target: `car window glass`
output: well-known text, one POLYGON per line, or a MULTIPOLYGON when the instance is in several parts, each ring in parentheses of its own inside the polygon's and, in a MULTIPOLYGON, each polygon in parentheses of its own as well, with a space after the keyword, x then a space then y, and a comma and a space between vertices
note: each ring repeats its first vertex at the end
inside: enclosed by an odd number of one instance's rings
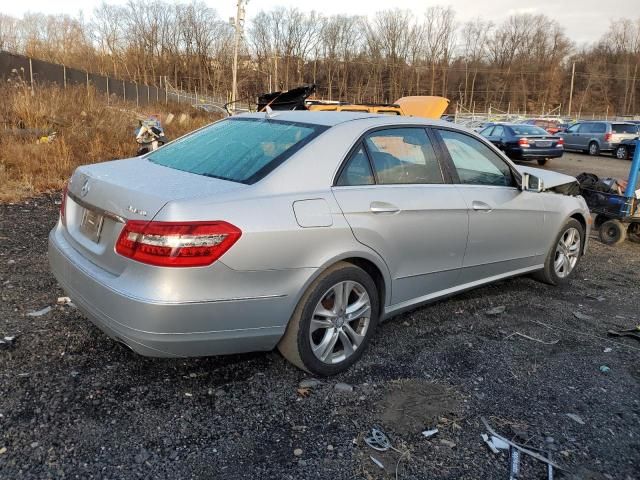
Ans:
POLYGON ((592 133, 605 133, 607 129, 606 124, 602 123, 596 123, 598 124, 594 124, 592 129, 592 133))
POLYGON ((504 136, 504 128, 501 126, 496 126, 493 133, 493 136, 497 137, 501 137, 504 136))
POLYGON ((579 129, 579 133, 592 133, 592 124, 588 124, 584 123, 586 124, 581 124, 579 129))
POLYGON ((547 135, 548 133, 547 131, 537 126, 527 125, 517 125, 511 127, 516 135, 547 135))
POLYGON ((486 127, 484 130, 480 131, 480 134, 484 136, 491 136, 491 133, 494 128, 493 126, 488 126, 490 127, 486 127))
POLYGON ((629 124, 612 124, 612 131, 615 133, 624 134, 622 133, 630 134, 634 134, 638 133, 638 127, 637 125, 629 124))
POLYGON ((445 182, 433 147, 425 130, 421 128, 396 128, 385 130, 375 131, 366 137, 365 141, 379 184, 439 184, 445 182))
POLYGON ((368 185, 374 184, 373 174, 372 173, 370 163, 362 144, 360 144, 350 157, 337 182, 337 186, 345 186, 368 185))
POLYGON ((576 124, 569 127, 568 127, 566 131, 569 133, 577 133, 579 128, 583 125, 580 124, 576 124))
POLYGON ((468 184, 505 186, 513 186, 513 179, 509 166, 494 152, 487 146, 478 140, 466 134, 444 130, 439 131, 453 162, 461 183, 468 184))

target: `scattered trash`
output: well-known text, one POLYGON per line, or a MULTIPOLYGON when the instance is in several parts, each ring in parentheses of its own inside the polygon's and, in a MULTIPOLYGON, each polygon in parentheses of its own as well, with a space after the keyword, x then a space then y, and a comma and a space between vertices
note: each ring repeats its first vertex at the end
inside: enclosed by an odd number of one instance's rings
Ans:
POLYGON ((491 436, 490 442, 499 450, 508 450, 510 447, 508 443, 507 443, 501 439, 495 436, 491 436))
POLYGON ((370 458, 374 464, 376 464, 380 469, 384 469, 384 466, 381 461, 380 461, 372 456, 370 456, 370 458))
POLYGON ((2 447, 1 449, 0 447, 0 455, 1 455, 7 452, 7 448, 6 447, 2 447))
POLYGON ((311 389, 307 387, 308 388, 297 388, 297 391, 296 389, 298 396, 299 396, 303 398, 310 396, 311 390, 311 389))
POLYGON ((295 448, 293 452, 294 456, 298 457, 302 455, 303 454, 303 450, 299 448, 295 448))
POLYGON ((558 339, 548 342, 523 334, 519 332, 515 332, 505 337, 505 339, 507 339, 513 336, 519 336, 526 339, 540 343, 546 345, 554 345, 558 343, 560 339, 558 339))
POLYGON ((432 429, 423 431, 422 434, 424 437, 428 438, 433 436, 435 435, 440 431, 436 428, 432 429))
POLYGON ((517 479, 520 475, 520 452, 515 448, 510 448, 510 479, 517 479))
POLYGON ((34 449, 38 447, 39 445, 39 443, 37 442, 32 442, 30 445, 31 448, 34 449))
POLYGON ((45 315, 51 312, 52 308, 51 305, 40 310, 27 313, 27 316, 32 317, 37 317, 45 315))
POLYGON ((14 345, 14 344, 16 337, 14 336, 6 336, 2 339, 0 339, 0 348, 9 347, 15 346, 14 345))
POLYGON ((334 446, 332 445, 328 445, 327 448, 328 451, 332 451, 334 450, 334 446))
POLYGON ((608 347, 604 349, 603 352, 606 353, 610 353, 612 350, 612 348, 608 347))
POLYGON ((577 319, 586 321, 587 320, 591 320, 594 318, 590 315, 588 315, 578 311, 574 311, 573 314, 577 319))
POLYGON ((184 396, 185 395, 187 397, 193 397, 193 394, 188 392, 185 392, 184 396))
POLYGON ((568 413, 565 415, 579 424, 581 425, 585 425, 585 423, 580 416, 579 416, 576 414, 568 413))
POLYGON ((482 439, 488 447, 492 452, 492 453, 497 454, 500 452, 497 448, 489 438, 487 434, 485 433, 484 433, 480 435, 482 439))
POLYGON ((299 384, 299 388, 312 388, 310 389, 316 388, 323 384, 323 382, 317 379, 313 378, 309 378, 307 379, 303 379, 299 384))
POLYGON ((486 311, 485 314, 492 316, 496 316, 501 314, 505 312, 507 307, 503 306, 497 306, 486 311))
POLYGON ((386 451, 392 448, 390 441, 380 426, 374 425, 369 433, 364 439, 365 443, 370 447, 377 451, 386 451))
MULTIPOLYGON (((537 460, 560 470, 566 470, 559 466, 552 460, 540 454, 511 441, 500 435, 494 430, 492 428, 484 417, 481 417, 481 420, 487 430, 491 435, 491 441, 493 444, 494 438, 510 446, 511 452, 511 468, 513 468, 513 451, 518 451, 518 456, 523 453, 537 460)), ((519 457, 518 459, 518 466, 519 464, 519 457)), ((511 478, 517 478, 512 476, 511 478)))
POLYGON ((599 367, 599 370, 603 373, 609 373, 611 371, 610 367, 606 366, 607 365, 603 365, 599 367))
POLYGON ((640 325, 630 329, 618 330, 610 330, 606 333, 611 336, 625 336, 634 338, 638 340, 640 340, 640 325))
POLYGON ((9 265, 13 265, 17 262, 15 260, 11 259, 7 261, 7 264, 9 265))
POLYGON ((65 297, 58 297, 57 300, 57 304, 60 305, 68 305, 74 307, 76 307, 75 306, 71 300, 70 297, 65 297))
POLYGON ((448 440, 442 439, 438 442, 441 444, 450 448, 454 448, 456 447, 456 443, 453 442, 448 440))
POLYGON ((353 386, 345 383, 339 382, 334 387, 335 391, 347 393, 353 392, 353 386))
POLYGON ((70 375, 75 378, 76 377, 79 375, 79 372, 74 370, 70 372, 70 375))

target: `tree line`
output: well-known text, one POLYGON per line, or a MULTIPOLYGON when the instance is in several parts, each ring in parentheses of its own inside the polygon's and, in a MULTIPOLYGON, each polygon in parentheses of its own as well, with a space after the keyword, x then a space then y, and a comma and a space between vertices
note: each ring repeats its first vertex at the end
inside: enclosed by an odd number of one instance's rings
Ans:
MULTIPOLYGON (((317 83, 319 98, 359 102, 392 102, 403 95, 442 95, 470 111, 496 110, 533 113, 551 112, 567 113, 573 74, 572 115, 639 115, 640 18, 623 18, 611 23, 605 35, 588 45, 578 45, 569 38, 561 24, 546 15, 516 14, 499 23, 480 18, 465 23, 457 22, 454 9, 434 5, 421 12, 396 9, 380 11, 371 16, 334 15, 328 16, 295 8, 276 8, 256 13, 245 25, 239 60, 239 98, 251 98, 264 91, 288 89, 304 83, 317 83)), ((123 5, 104 3, 93 11, 91 18, 26 13, 21 19, 0 14, 0 49, 7 50, 93 72, 149 84, 167 81, 186 90, 221 95, 230 93, 234 37, 234 27, 199 0, 189 3, 131 0, 123 5)))

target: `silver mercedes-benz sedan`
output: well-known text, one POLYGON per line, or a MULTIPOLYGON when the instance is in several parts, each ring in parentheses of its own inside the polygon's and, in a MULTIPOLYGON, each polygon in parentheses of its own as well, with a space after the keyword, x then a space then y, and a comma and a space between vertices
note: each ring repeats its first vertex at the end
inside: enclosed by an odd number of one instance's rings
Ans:
POLYGON ((340 112, 272 112, 237 116, 214 123, 142 157, 78 167, 63 197, 59 221, 49 236, 49 255, 52 272, 81 311, 107 334, 140 354, 159 357, 216 355, 278 348, 296 366, 320 376, 343 371, 360 358, 380 321, 429 301, 500 279, 529 273, 551 285, 567 283, 585 251, 591 221, 585 201, 571 192, 575 179, 561 174, 515 165, 482 137, 450 123, 414 118, 340 112))

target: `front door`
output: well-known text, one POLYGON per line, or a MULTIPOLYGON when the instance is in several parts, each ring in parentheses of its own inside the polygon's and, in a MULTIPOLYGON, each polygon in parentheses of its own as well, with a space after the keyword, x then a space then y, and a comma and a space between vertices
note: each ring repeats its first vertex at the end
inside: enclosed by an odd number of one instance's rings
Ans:
POLYGON ((507 162, 483 142, 462 132, 437 129, 458 178, 454 182, 465 201, 469 214, 469 236, 460 283, 465 284, 504 274, 530 269, 543 263, 546 242, 543 234, 544 208, 542 196, 536 192, 522 191, 517 187, 513 173, 507 162))
POLYGON ((462 265, 467 241, 468 217, 466 204, 457 188, 445 182, 445 175, 426 130, 420 126, 375 130, 364 137, 362 142, 357 145, 342 170, 332 190, 357 240, 376 251, 388 265, 392 278, 392 308, 401 308, 403 303, 407 303, 453 286, 457 281, 462 265))

